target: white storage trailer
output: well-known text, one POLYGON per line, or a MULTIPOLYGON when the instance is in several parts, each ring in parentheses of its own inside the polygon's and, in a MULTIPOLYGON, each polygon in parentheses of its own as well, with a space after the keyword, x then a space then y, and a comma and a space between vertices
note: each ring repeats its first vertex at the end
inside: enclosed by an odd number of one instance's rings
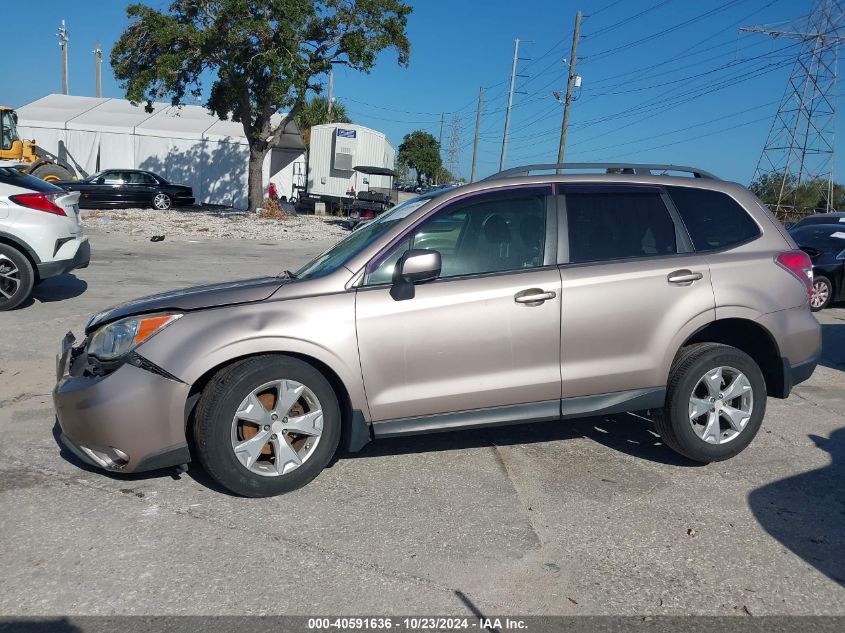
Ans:
POLYGON ((375 191, 390 196, 392 192, 393 176, 365 174, 353 168, 366 167, 394 170, 395 150, 384 133, 358 125, 343 123, 335 123, 315 126, 311 130, 311 136, 308 160, 307 187, 302 197, 313 202, 321 201, 333 206, 351 201, 360 191, 375 191))

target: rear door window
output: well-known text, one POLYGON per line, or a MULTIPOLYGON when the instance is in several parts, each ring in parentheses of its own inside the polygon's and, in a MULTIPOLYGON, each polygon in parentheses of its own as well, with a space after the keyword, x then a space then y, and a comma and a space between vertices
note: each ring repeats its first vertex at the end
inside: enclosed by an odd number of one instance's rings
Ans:
POLYGON ((678 249, 674 222, 658 191, 629 192, 605 192, 566 193, 566 209, 569 243, 569 263, 584 263, 636 258, 656 257, 676 254, 678 249))
POLYGON ((738 202, 723 192, 688 187, 668 186, 666 189, 675 205, 686 227, 696 251, 701 252, 715 251, 744 243, 752 240, 760 235, 760 230, 757 224, 738 202))

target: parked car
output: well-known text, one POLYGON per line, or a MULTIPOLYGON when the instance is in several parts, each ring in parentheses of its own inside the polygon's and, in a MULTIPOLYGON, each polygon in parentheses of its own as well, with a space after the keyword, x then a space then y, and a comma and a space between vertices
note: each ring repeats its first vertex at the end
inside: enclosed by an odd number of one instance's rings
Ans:
MULTIPOLYGON (((355 200, 349 210, 347 219, 350 229, 354 231, 359 227, 377 217, 386 210, 387 202, 382 203, 381 206, 361 199, 360 193, 359 198, 355 200)), ((399 206, 404 207, 411 204, 415 209, 424 202, 443 193, 448 189, 444 188, 430 191, 405 201, 399 206)))
POLYGON ((74 181, 60 181, 55 184, 69 191, 76 191, 80 193, 80 206, 84 208, 137 207, 150 207, 160 210, 167 210, 174 206, 189 206, 194 204, 195 200, 191 186, 171 183, 153 172, 139 170, 115 169, 102 171, 82 180, 74 181))
POLYGON ((54 185, 29 175, 12 166, 0 167, 0 311, 10 310, 21 304, 30 294, 35 284, 48 278, 64 274, 74 269, 87 267, 90 259, 90 247, 79 218, 78 193, 69 193, 54 185))
POLYGON ((790 229, 790 234, 800 248, 809 255, 813 265, 813 293, 810 299, 811 310, 817 311, 827 308, 832 301, 845 300, 845 221, 841 224, 809 224, 790 229))
POLYGON ((792 223, 785 223, 784 226, 789 230, 810 225, 821 224, 840 224, 845 228, 845 212, 830 212, 828 213, 818 213, 807 216, 796 222, 792 223))
POLYGON ((821 350, 820 326, 809 310, 813 265, 766 208, 746 188, 685 167, 639 166, 631 174, 608 174, 600 164, 598 174, 534 173, 524 168, 395 208, 360 228, 293 274, 206 286, 139 299, 98 313, 88 323, 80 345, 70 333, 62 343, 54 401, 64 444, 85 462, 112 471, 129 473, 199 461, 216 481, 241 496, 264 496, 285 493, 314 479, 340 446, 356 452, 373 438, 648 410, 665 445, 698 463, 725 460, 741 452, 759 431, 768 396, 782 398, 814 372, 821 350), (651 173, 668 169, 693 171, 695 178, 651 173))

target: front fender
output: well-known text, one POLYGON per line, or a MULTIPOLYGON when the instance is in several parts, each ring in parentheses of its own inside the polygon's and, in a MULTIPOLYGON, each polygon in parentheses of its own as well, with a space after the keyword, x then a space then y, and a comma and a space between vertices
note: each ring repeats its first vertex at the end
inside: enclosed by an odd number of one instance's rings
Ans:
POLYGON ((241 357, 265 353, 285 353, 302 355, 319 361, 335 372, 348 392, 353 409, 361 409, 366 419, 370 417, 365 395, 358 354, 355 320, 355 294, 343 293, 285 300, 269 300, 248 304, 188 312, 183 317, 139 347, 138 353, 188 384, 193 384, 210 371, 241 357))

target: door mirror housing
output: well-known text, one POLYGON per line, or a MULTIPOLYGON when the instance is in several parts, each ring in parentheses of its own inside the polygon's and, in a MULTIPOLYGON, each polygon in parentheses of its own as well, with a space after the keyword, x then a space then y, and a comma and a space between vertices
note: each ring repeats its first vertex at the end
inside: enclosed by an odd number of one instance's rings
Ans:
POLYGON ((99 177, 93 182, 96 184, 104 184, 105 180, 103 177, 99 177))
POLYGON ((395 268, 393 284, 390 293, 394 300, 404 300, 413 298, 415 294, 413 285, 435 279, 440 275, 442 262, 440 253, 436 250, 424 249, 413 249, 405 252, 398 261, 395 268))

